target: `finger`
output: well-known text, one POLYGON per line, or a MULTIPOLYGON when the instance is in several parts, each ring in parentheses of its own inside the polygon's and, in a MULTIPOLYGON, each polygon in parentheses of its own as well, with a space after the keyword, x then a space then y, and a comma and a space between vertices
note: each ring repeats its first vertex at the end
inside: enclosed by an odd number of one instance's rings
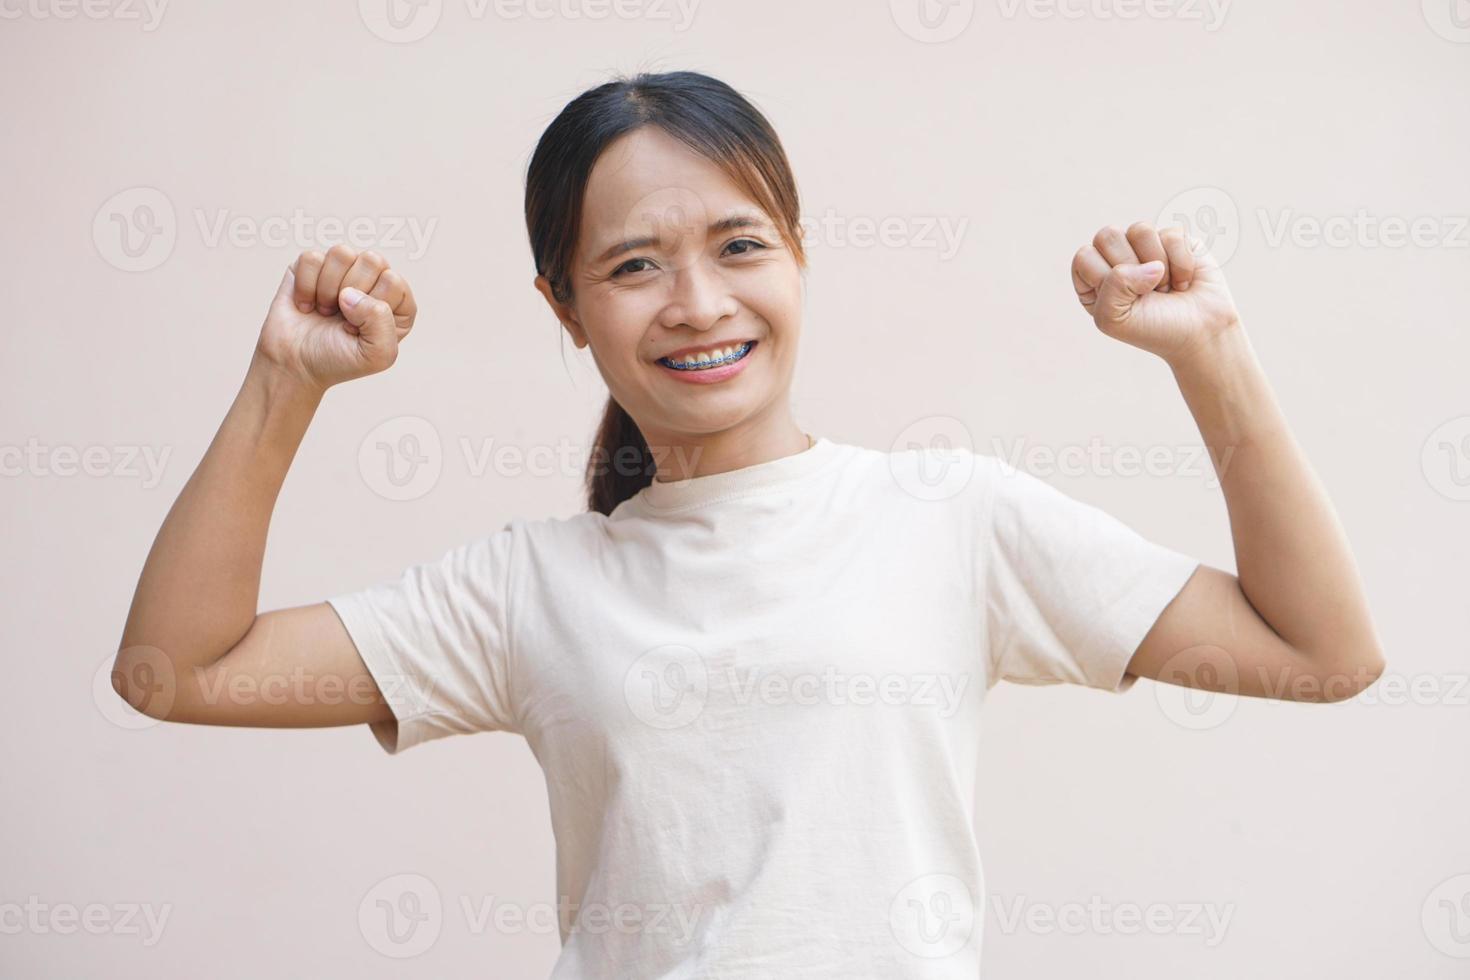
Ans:
POLYGON ((310 312, 315 308, 317 283, 325 258, 322 252, 309 249, 298 256, 294 275, 295 281, 293 296, 297 308, 304 312, 310 312))
POLYGON ((1137 264, 1139 260, 1132 248, 1122 228, 1115 226, 1107 226, 1097 232, 1092 243, 1112 267, 1121 264, 1137 264))
POLYGON ((291 302, 294 291, 295 279, 292 265, 288 264, 285 268, 271 305, 278 305, 291 302))
POLYGON ((410 330, 417 312, 416 303, 406 280, 393 269, 386 269, 369 295, 386 302, 392 311, 398 327, 405 334, 410 330))
POLYGON ((341 288, 353 287, 366 294, 371 294, 381 275, 388 267, 388 263, 377 251, 365 250, 356 257, 344 276, 341 288))
POLYGON ((392 310, 387 303, 380 299, 366 295, 350 286, 341 292, 343 318, 356 329, 365 360, 381 368, 390 365, 396 358, 398 337, 395 327, 392 310))
MULTIPOLYGON (((1146 222, 1136 222, 1128 228, 1126 236, 1140 263, 1155 261, 1163 262, 1167 273, 1168 258, 1157 231, 1154 226, 1146 222)), ((1167 291, 1171 283, 1166 275, 1158 288, 1162 291, 1167 291)))
POLYGON ((1161 242, 1168 259, 1171 289, 1180 290, 1189 288, 1197 267, 1197 257, 1191 249, 1184 228, 1176 225, 1162 229, 1160 233, 1161 242))
POLYGON ((1073 285, 1083 306, 1090 311, 1097 298, 1097 291, 1110 270, 1110 266, 1093 245, 1086 245, 1074 255, 1072 266, 1073 285))
POLYGON ((322 269, 316 284, 315 300, 318 312, 324 315, 331 314, 337 310, 337 298, 342 288, 343 279, 356 258, 356 252, 347 246, 339 243, 328 249, 322 269))
POLYGON ((1154 289, 1162 279, 1165 271, 1162 262, 1153 261, 1142 265, 1128 264, 1113 267, 1100 287, 1094 315, 1100 326, 1125 322, 1135 303, 1154 289))

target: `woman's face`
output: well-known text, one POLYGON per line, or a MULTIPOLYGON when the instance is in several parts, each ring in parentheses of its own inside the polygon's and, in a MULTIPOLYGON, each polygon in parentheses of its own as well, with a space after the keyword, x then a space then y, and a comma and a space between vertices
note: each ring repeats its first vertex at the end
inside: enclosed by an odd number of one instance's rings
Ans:
POLYGON ((763 420, 779 425, 786 412, 801 320, 802 284, 799 265, 768 216, 713 164, 655 126, 644 126, 611 143, 594 165, 586 191, 579 239, 571 270, 572 303, 557 304, 544 277, 536 282, 578 347, 588 346, 611 394, 632 417, 652 447, 673 446, 763 420), (725 369, 681 371, 661 364, 659 359, 682 352, 738 347, 753 342, 745 356, 725 369))

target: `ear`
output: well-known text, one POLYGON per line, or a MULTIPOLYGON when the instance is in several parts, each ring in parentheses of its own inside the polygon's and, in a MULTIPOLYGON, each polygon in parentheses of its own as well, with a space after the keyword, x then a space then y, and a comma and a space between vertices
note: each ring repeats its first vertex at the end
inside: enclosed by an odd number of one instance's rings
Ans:
POLYGON ((540 292, 564 328, 572 338, 575 345, 579 349, 588 346, 588 341, 575 312, 569 304, 563 303, 555 297, 550 282, 545 276, 537 275, 534 281, 535 288, 540 292))

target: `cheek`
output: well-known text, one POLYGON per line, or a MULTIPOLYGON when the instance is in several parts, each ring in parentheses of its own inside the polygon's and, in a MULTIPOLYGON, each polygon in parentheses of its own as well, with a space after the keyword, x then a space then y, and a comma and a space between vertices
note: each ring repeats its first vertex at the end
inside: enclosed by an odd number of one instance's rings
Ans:
POLYGON ((759 315, 770 323, 773 329, 790 331, 799 327, 802 307, 802 284, 798 269, 782 269, 751 284, 746 294, 746 303, 759 315))

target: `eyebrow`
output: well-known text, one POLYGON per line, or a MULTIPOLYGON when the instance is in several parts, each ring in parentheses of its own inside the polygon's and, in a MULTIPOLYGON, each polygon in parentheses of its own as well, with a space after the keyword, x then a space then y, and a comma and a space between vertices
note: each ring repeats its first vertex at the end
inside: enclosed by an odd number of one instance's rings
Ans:
MULTIPOLYGON (((749 214, 734 214, 711 223, 708 227, 709 234, 717 234, 736 229, 754 227, 766 227, 768 223, 763 217, 749 214)), ((595 259, 593 264, 599 265, 629 251, 660 244, 660 240, 655 235, 626 240, 610 247, 595 259)))

